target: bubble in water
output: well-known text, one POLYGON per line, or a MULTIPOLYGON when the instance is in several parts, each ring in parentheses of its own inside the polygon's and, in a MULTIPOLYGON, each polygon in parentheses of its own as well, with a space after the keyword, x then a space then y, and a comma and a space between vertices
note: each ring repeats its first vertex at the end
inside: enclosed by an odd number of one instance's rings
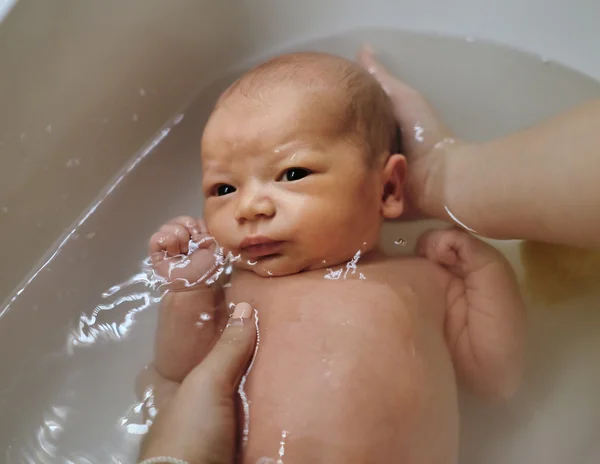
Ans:
POLYGON ((394 241, 395 245, 401 246, 405 246, 406 244, 406 240, 402 238, 398 238, 398 239, 394 241))

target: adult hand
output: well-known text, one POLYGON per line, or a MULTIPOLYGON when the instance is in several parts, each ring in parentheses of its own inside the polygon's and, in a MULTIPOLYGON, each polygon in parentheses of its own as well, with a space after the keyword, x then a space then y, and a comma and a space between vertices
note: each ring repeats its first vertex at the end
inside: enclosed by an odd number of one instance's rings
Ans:
POLYGON ((406 213, 403 217, 407 219, 415 219, 423 217, 439 217, 444 204, 445 156, 448 146, 461 144, 421 94, 393 76, 374 56, 370 47, 363 47, 358 54, 358 62, 377 79, 392 101, 395 115, 403 137, 403 148, 408 164, 407 190, 408 202, 406 213))
MULTIPOLYGON (((234 398, 241 378, 246 370, 256 344, 256 330, 254 312, 248 303, 238 303, 227 326, 211 351, 203 361, 191 371, 171 398, 161 407, 154 423, 147 435, 142 446, 140 461, 153 458, 164 457, 175 458, 190 464, 233 463, 237 447, 237 418, 234 398)), ((155 463, 174 462, 167 460, 154 460, 155 463)))

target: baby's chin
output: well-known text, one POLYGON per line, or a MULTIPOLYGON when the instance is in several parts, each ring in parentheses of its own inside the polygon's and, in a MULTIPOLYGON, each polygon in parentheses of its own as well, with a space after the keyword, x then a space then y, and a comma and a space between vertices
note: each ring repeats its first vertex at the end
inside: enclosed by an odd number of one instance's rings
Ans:
POLYGON ((241 259, 235 263, 235 267, 239 269, 243 269, 254 273, 262 277, 281 277, 296 274, 306 270, 307 263, 292 259, 290 257, 283 255, 276 255, 254 260, 241 259))
POLYGON ((352 260, 356 254, 356 251, 345 256, 336 259, 319 257, 311 259, 304 258, 302 259, 297 259, 284 255, 277 255, 253 261, 249 260, 241 259, 234 264, 236 268, 250 271, 262 277, 280 277, 292 275, 307 271, 311 271, 328 268, 345 264, 352 260))

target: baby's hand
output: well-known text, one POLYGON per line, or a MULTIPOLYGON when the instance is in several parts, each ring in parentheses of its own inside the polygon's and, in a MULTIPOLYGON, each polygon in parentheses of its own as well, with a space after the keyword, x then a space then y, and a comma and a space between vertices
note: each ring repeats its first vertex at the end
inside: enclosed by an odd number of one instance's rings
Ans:
POLYGON ((445 229, 428 231, 420 237, 417 244, 417 253, 422 256, 445 267, 449 271, 457 277, 463 279, 471 277, 475 274, 481 275, 492 267, 498 272, 505 274, 512 275, 510 267, 500 252, 493 247, 477 239, 465 231, 456 227, 445 229))
POLYGON ((165 280, 170 291, 194 289, 203 284, 207 283, 217 270, 218 264, 217 246, 214 238, 210 236, 202 220, 198 220, 191 217, 183 216, 173 219, 161 227, 151 238, 149 242, 149 254, 154 271, 160 277, 165 280))
POLYGON ((483 395, 507 399, 514 394, 520 380, 523 366, 525 331, 525 310, 516 278, 508 262, 500 252, 490 245, 457 228, 427 232, 419 239, 417 250, 420 255, 445 267, 454 276, 449 282, 447 293, 447 311, 445 321, 445 333, 448 345, 451 350, 459 378, 472 390, 483 395))

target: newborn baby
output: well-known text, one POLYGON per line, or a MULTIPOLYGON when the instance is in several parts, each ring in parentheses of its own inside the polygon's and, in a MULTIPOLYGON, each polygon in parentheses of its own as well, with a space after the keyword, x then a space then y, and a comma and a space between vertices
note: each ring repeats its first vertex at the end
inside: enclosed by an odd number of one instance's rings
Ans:
POLYGON ((151 238, 149 247, 155 272, 167 281, 169 290, 160 309, 154 366, 160 376, 178 383, 204 358, 229 316, 230 303, 246 301, 259 311, 260 341, 255 362, 245 385, 250 411, 249 435, 242 449, 242 462, 456 464, 458 439, 457 381, 478 394, 505 399, 515 392, 522 370, 524 312, 515 277, 500 252, 457 228, 427 232, 417 244, 418 257, 388 258, 377 248, 383 219, 397 219, 403 214, 406 161, 399 151, 394 116, 389 98, 374 79, 354 63, 338 57, 314 53, 297 53, 274 58, 244 75, 221 96, 207 124, 202 139, 202 183, 204 195, 204 221, 182 216, 166 224, 151 238), (224 270, 220 251, 235 257, 231 277, 224 270))

